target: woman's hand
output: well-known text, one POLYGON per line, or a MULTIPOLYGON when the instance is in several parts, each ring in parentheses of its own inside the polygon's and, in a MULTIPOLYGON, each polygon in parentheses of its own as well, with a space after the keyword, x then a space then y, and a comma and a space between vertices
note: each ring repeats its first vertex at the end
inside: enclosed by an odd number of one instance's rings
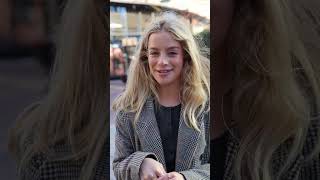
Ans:
POLYGON ((172 172, 168 173, 164 175, 157 179, 160 180, 184 180, 183 174, 182 176, 180 173, 175 172, 172 172))
POLYGON ((164 169, 162 164, 155 160, 151 158, 145 158, 143 161, 139 171, 140 179, 143 180, 155 180, 160 177, 166 174, 166 172, 164 169))

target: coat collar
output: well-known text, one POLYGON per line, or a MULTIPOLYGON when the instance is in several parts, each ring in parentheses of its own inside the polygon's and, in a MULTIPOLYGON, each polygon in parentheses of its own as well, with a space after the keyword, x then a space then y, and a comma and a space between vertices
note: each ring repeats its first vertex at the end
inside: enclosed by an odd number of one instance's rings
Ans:
MULTIPOLYGON (((139 118, 136 123, 136 129, 141 145, 145 148, 142 150, 149 152, 153 152, 157 157, 159 162, 161 162, 166 169, 163 147, 158 126, 156 119, 155 114, 153 103, 154 98, 148 98, 143 108, 139 118)), ((177 144, 176 155, 176 171, 181 171, 190 168, 192 163, 193 156, 189 156, 192 155, 195 153, 199 137, 201 133, 187 126, 183 117, 183 111, 184 107, 182 105, 180 114, 177 144)), ((203 121, 200 122, 200 128, 203 124, 203 121)))
POLYGON ((153 103, 153 99, 149 98, 146 102, 136 123, 136 131, 140 141, 142 147, 144 147, 144 151, 148 152, 152 152, 156 155, 159 162, 163 164, 164 168, 165 167, 165 161, 163 148, 159 130, 156 120, 154 112, 153 103))

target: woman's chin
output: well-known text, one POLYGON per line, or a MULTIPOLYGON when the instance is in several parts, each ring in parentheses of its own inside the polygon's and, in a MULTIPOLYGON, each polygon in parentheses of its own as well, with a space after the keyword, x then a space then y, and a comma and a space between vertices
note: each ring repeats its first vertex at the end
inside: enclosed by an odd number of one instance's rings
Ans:
POLYGON ((161 86, 166 86, 172 83, 173 81, 169 79, 161 78, 157 78, 157 83, 161 86))

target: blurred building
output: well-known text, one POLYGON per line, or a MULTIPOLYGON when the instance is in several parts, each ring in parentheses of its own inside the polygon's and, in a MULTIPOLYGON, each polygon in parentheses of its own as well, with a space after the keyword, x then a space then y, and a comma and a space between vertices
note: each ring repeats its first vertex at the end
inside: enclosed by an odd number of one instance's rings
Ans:
MULTIPOLYGON (((156 0, 158 1, 151 0, 147 1, 137 0, 111 0, 110 5, 110 42, 111 50, 114 48, 118 48, 122 49, 124 56, 125 62, 120 66, 116 66, 127 69, 134 54, 136 46, 146 26, 152 17, 158 13, 162 11, 173 11, 181 15, 189 20, 192 30, 195 35, 205 30, 209 31, 210 26, 210 22, 209 15, 207 17, 183 8, 179 7, 178 4, 173 4, 179 1, 164 1, 156 0)), ((112 59, 111 57, 110 69, 115 69, 111 72, 111 76, 119 76, 119 74, 112 74, 112 72, 116 72, 114 64, 118 64, 121 62, 111 62, 119 59, 112 59)), ((209 9, 210 6, 206 6, 207 10, 206 13, 210 12, 209 9)), ((188 1, 180 1, 180 4, 183 4, 188 1)), ((193 6, 198 2, 194 2, 193 6)), ((198 3, 202 1, 200 0, 198 3)), ((209 1, 205 1, 208 3, 209 1)))
POLYGON ((0 3, 0 57, 5 59, 9 58, 34 57, 48 70, 51 66, 53 59, 53 34, 56 24, 58 23, 61 12, 61 6, 65 0, 2 0, 0 3))
POLYGON ((52 0, 4 0, 0 2, 0 39, 3 43, 4 40, 21 45, 32 45, 42 43, 49 40, 50 38, 52 28, 57 22, 59 17, 59 13, 58 8, 62 1, 52 0))
POLYGON ((0 39, 6 39, 10 34, 11 27, 10 26, 11 11, 12 11, 9 1, 11 0, 3 0, 1 1, 0 2, 0 39))
MULTIPOLYGON (((174 11, 183 16, 190 21, 191 27, 192 25, 192 30, 195 34, 199 33, 205 29, 209 29, 210 20, 206 17, 201 16, 193 12, 186 10, 182 10, 177 8, 158 5, 154 5, 146 3, 145 4, 131 3, 127 3, 124 1, 110 1, 110 37, 112 41, 126 37, 126 38, 131 37, 140 37, 144 28, 152 16, 162 11, 174 11)), ((136 43, 135 38, 124 39, 124 43, 129 43, 130 45, 136 43)))

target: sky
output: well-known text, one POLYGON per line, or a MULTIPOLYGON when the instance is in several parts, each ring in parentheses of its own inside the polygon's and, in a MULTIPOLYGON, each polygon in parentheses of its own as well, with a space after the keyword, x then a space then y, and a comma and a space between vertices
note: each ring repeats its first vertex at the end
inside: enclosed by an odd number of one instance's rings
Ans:
POLYGON ((210 0, 111 0, 111 2, 122 2, 136 4, 144 4, 159 5, 167 7, 174 8, 181 10, 187 10, 191 12, 195 13, 208 19, 210 19, 210 0), (163 1, 165 2, 160 2, 163 1))

